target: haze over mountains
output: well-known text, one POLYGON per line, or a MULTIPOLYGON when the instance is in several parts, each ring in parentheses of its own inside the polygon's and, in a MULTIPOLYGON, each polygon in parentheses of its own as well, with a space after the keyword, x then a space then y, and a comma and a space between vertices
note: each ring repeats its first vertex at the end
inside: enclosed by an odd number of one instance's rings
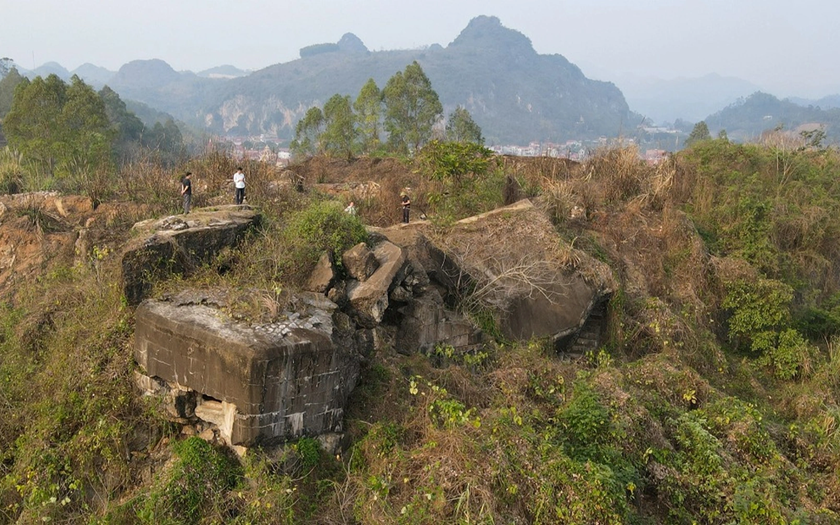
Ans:
POLYGON ((768 127, 768 119, 789 129, 815 123, 823 126, 829 138, 838 138, 840 125, 840 95, 829 95, 818 101, 803 99, 778 100, 770 95, 754 99, 760 87, 737 78, 709 74, 701 78, 665 80, 624 76, 607 81, 588 79, 579 68, 558 54, 539 55, 525 35, 503 26, 499 18, 482 16, 473 19, 454 41, 445 47, 436 44, 420 49, 370 52, 359 38, 349 32, 339 42, 316 44, 301 49, 301 58, 250 73, 227 64, 199 72, 178 72, 161 60, 139 60, 128 63, 115 72, 87 63, 71 72, 51 61, 30 73, 36 75, 54 74, 66 79, 75 73, 97 88, 107 84, 125 99, 138 101, 211 133, 246 136, 265 134, 283 139, 291 138, 296 121, 313 105, 321 105, 335 93, 356 97, 363 83, 372 77, 381 89, 392 75, 416 59, 423 68, 440 97, 447 115, 459 105, 466 107, 483 130, 489 144, 576 140, 631 135, 639 124, 707 121, 713 133, 725 128, 731 138, 744 139, 756 136, 768 127), (751 122, 743 116, 764 113, 751 122))

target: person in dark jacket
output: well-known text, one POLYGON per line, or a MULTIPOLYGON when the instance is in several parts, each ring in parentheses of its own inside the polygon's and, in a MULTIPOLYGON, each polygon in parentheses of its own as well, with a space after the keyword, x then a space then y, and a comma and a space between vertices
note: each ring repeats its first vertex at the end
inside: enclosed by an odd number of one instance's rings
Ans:
POLYGON ((406 192, 402 192, 401 195, 402 217, 402 222, 407 224, 409 221, 410 208, 411 202, 409 197, 406 192))

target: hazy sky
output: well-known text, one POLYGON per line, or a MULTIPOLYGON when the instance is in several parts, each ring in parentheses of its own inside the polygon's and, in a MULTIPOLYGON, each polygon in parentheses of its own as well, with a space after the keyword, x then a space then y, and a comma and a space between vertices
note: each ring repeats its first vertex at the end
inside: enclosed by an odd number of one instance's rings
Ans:
POLYGON ((560 54, 579 66, 590 79, 613 80, 612 75, 629 74, 664 78, 697 77, 712 73, 745 79, 778 96, 821 96, 840 92, 840 28, 840 0, 526 0, 515 2, 508 0, 297 0, 293 2, 262 0, 0 0, 0 57, 9 57, 28 70, 54 60, 71 71, 86 61, 113 70, 134 59, 161 58, 177 70, 199 71, 227 63, 243 69, 256 69, 296 59, 300 48, 312 44, 338 41, 347 31, 356 34, 371 51, 425 47, 436 42, 446 47, 474 17, 481 15, 497 16, 503 25, 529 36, 538 54, 560 54))

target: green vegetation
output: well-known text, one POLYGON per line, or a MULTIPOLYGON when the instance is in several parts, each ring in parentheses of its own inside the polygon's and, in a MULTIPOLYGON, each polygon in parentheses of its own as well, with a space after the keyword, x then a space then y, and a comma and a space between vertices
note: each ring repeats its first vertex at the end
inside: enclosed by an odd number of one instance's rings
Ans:
MULTIPOLYGON (((346 413, 346 447, 333 456, 311 437, 276 448, 253 448, 242 458, 181 432, 180 425, 167 421, 156 402, 135 395, 131 347, 133 315, 119 290, 119 247, 134 220, 173 212, 176 180, 161 164, 152 163, 110 168, 103 179, 128 201, 103 192, 102 203, 122 207, 107 221, 109 236, 83 256, 54 254, 0 300, 0 522, 179 523, 816 523, 840 522, 840 278, 840 155, 813 138, 742 145, 703 136, 688 149, 657 166, 646 165, 633 149, 605 149, 581 166, 552 159, 495 158, 477 142, 423 141, 411 160, 366 159, 364 181, 378 167, 379 196, 360 203, 360 218, 377 225, 391 224, 396 192, 411 186, 413 203, 440 219, 432 233, 445 236, 448 221, 500 206, 506 179, 514 182, 548 213, 567 243, 610 265, 619 283, 606 311, 606 343, 578 361, 561 360, 547 341, 498 341, 466 353, 441 344, 428 355, 402 355, 387 347, 368 357, 346 413)), ((313 189, 311 183, 356 166, 340 158, 314 158, 294 167, 305 186, 280 185, 272 166, 248 163, 249 201, 261 207, 265 221, 248 242, 188 276, 159 283, 159 294, 185 287, 223 287, 276 306, 286 290, 295 291, 323 251, 338 252, 368 238, 361 219, 344 213, 340 202, 313 189)), ((225 198, 234 160, 213 152, 177 166, 201 176, 204 203, 225 198)), ((43 189, 55 182, 18 152, 0 153, 0 179, 4 188, 43 189)), ((6 212, 3 222, 47 238, 76 228, 35 205, 6 212)), ((108 115, 104 133, 130 133, 134 122, 111 97, 100 107, 89 90, 77 84, 75 94, 96 115, 108 115)), ((62 161, 63 146, 45 150, 70 190, 86 188, 79 169, 90 164, 62 161)), ((329 114, 346 129, 350 98, 339 96, 329 114)), ((482 310, 474 313, 491 336, 495 327, 482 310)), ((100 159, 101 151, 82 145, 75 151, 100 159)), ((568 250, 570 263, 585 272, 585 261, 568 250)), ((86 130, 84 118, 70 128, 86 130)))
POLYGON ((353 106, 355 112, 360 145, 360 152, 364 154, 371 154, 379 149, 381 142, 380 137, 382 129, 381 125, 382 111, 382 94, 372 77, 367 81, 358 94, 353 106))
MULTIPOLYGON (((319 153, 351 160, 356 153, 382 153, 380 131, 384 129, 387 133, 387 152, 401 155, 418 152, 431 139, 434 127, 442 117, 443 110, 437 95, 419 64, 415 61, 402 72, 397 72, 388 82, 381 93, 372 78, 368 80, 351 106, 350 96, 333 95, 324 106, 323 111, 317 107, 310 108, 296 126, 291 148, 297 159, 319 153)), ((459 107, 453 116, 455 127, 452 132, 456 141, 470 141, 481 143, 481 132, 466 110, 459 107)))
POLYGON ((382 92, 385 106, 384 128, 388 134, 388 142, 391 150, 400 153, 416 152, 431 138, 433 127, 443 115, 443 108, 436 93, 433 89, 430 81, 418 63, 415 61, 402 72, 398 72, 389 79, 382 92))
POLYGON ((447 139, 454 142, 468 142, 483 145, 484 143, 480 127, 475 123, 470 114, 464 107, 458 106, 447 119, 446 130, 447 139))

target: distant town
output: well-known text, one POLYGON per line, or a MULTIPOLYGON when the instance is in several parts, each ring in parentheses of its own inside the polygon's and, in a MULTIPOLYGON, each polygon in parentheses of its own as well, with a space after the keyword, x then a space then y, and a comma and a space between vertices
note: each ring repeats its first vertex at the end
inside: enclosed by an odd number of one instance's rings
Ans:
MULTIPOLYGON (((537 157, 542 156, 568 159, 579 162, 585 160, 599 149, 617 145, 632 146, 638 142, 632 138, 612 138, 601 137, 595 141, 569 140, 561 144, 550 142, 532 142, 527 145, 494 145, 487 148, 498 154, 528 157, 537 157)), ((285 166, 289 164, 292 156, 289 148, 284 146, 288 142, 273 136, 260 135, 251 137, 227 137, 224 142, 229 144, 231 155, 238 160, 244 159, 276 164, 278 166, 285 166)), ((669 150, 658 148, 643 149, 639 147, 640 158, 651 164, 656 164, 667 157, 669 150)), ((645 133, 656 134, 668 133, 675 135, 678 131, 662 128, 644 128, 645 133)))

